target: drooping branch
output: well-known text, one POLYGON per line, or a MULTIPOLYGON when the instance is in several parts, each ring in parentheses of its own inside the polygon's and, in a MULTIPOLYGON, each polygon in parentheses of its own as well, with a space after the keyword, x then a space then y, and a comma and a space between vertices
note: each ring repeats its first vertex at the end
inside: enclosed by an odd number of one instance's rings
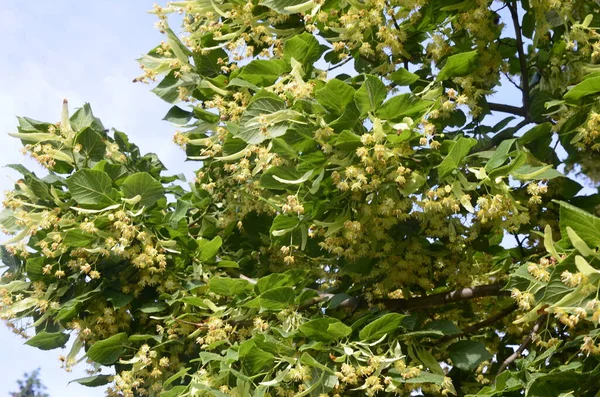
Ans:
POLYGON ((440 306, 451 303, 478 298, 490 296, 508 296, 511 292, 502 290, 503 284, 491 284, 465 288, 448 292, 407 299, 396 300, 388 299, 382 302, 388 310, 399 311, 406 311, 417 310, 440 306))
POLYGON ((547 315, 541 316, 533 327, 528 335, 521 345, 517 349, 517 350, 503 361, 500 366, 496 376, 500 375, 500 374, 506 370, 508 366, 518 358, 531 342, 537 333, 542 324, 546 319, 547 315))
POLYGON ((518 10, 516 1, 512 1, 507 4, 511 15, 515 32, 515 37, 517 46, 517 50, 521 74, 521 80, 523 108, 525 109, 525 117, 527 117, 530 102, 529 93, 529 81, 527 63, 524 50, 523 37, 522 38, 521 27, 519 21, 518 10))
POLYGON ((447 335, 439 339, 437 343, 439 345, 454 339, 469 335, 474 333, 483 328, 487 327, 508 316, 516 310, 518 306, 513 303, 503 310, 488 318, 484 320, 465 328, 463 332, 451 335, 447 335))
MULTIPOLYGON (((502 291, 503 284, 490 284, 464 288, 457 290, 418 297, 406 299, 386 299, 376 302, 383 304, 386 309, 394 311, 405 311, 418 310, 440 306, 451 303, 483 297, 492 296, 509 296, 511 291, 502 291)), ((300 305, 299 308, 302 309, 330 300, 336 296, 336 294, 329 293, 312 290, 318 293, 318 295, 300 305)), ((360 297, 349 297, 340 303, 338 307, 356 308, 366 306, 366 301, 360 297)), ((244 275, 240 273, 239 278, 247 281, 252 284, 256 284, 257 280, 244 275)), ((309 288, 304 289, 309 291, 309 288)))

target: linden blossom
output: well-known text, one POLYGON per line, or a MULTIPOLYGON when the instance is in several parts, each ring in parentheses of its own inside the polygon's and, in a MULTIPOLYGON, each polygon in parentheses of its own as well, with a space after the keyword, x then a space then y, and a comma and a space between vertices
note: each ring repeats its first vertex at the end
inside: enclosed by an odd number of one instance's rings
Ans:
POLYGON ((27 322, 35 335, 27 343, 43 349, 62 347, 73 336, 72 350, 61 360, 67 368, 86 357, 97 368, 111 367, 115 375, 96 374, 76 381, 92 386, 111 384, 107 395, 137 396, 248 395, 343 396, 525 394, 540 397, 549 390, 586 396, 597 392, 599 346, 596 337, 600 319, 598 253, 600 230, 596 195, 582 196, 574 172, 596 181, 600 173, 597 160, 600 82, 596 74, 600 38, 593 25, 598 9, 593 1, 499 2, 292 0, 234 1, 188 0, 153 7, 165 40, 139 59, 143 74, 134 81, 157 83, 152 92, 173 106, 164 118, 177 126, 173 140, 199 168, 188 188, 179 176, 165 176, 165 167, 154 154, 145 154, 120 131, 105 129, 87 104, 72 114, 63 102, 60 123, 45 123, 21 117, 15 137, 23 142, 24 150, 50 171, 42 178, 20 165, 10 166, 23 175, 5 199, 0 226, 12 235, 0 253, 8 268, 0 280, 0 317, 17 329, 27 322), (169 23, 181 20, 183 33, 176 33, 169 23))

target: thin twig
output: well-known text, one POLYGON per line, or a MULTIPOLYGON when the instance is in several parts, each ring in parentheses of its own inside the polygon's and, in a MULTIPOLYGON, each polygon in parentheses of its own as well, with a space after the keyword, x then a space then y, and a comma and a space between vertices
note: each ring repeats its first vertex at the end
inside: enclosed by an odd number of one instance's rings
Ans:
POLYGON ((512 79, 508 73, 503 73, 503 74, 510 83, 519 90, 522 91, 523 91, 523 88, 520 86, 514 81, 512 79))
POLYGON ((516 232, 514 233, 512 233, 517 243, 522 257, 525 257, 526 254, 525 253, 523 245, 521 240, 519 240, 518 235, 516 232))
POLYGON ((338 64, 327 69, 327 72, 329 72, 338 68, 346 64, 351 60, 354 58, 350 57, 347 58, 343 61, 338 64))
POLYGON ((512 304, 506 308, 498 313, 484 320, 467 327, 460 333, 455 334, 451 335, 447 335, 439 339, 436 344, 442 344, 451 340, 472 334, 477 331, 481 329, 491 325, 514 312, 517 308, 517 304, 512 304))
POLYGON ((527 347, 531 342, 541 326, 541 324, 546 320, 546 315, 542 315, 538 320, 531 330, 527 337, 523 342, 517 349, 517 350, 502 362, 496 375, 497 376, 504 372, 510 364, 516 360, 527 347))
MULTIPOLYGON (((390 16, 391 20, 392 20, 395 27, 398 31, 402 30, 398 23, 393 14, 391 15, 390 16)), ((391 3, 390 5, 388 1, 388 7, 392 8, 391 3)))
POLYGON ((515 36, 519 61, 521 72, 521 81, 523 104, 523 108, 526 109, 526 114, 528 113, 530 100, 529 95, 529 79, 528 74, 527 61, 525 57, 523 40, 519 20, 517 3, 512 1, 507 4, 511 15, 515 32, 515 36))

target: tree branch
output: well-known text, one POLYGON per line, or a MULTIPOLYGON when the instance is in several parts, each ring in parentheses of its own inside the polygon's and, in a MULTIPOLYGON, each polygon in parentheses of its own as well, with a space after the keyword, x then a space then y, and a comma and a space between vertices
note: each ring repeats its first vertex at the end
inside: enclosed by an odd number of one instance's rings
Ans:
POLYGON ((519 61, 521 72, 521 80, 523 107, 525 110, 525 116, 526 118, 529 108, 530 99, 529 96, 529 81, 527 63, 523 47, 523 41, 519 19, 516 0, 515 2, 510 1, 507 5, 511 15, 515 32, 515 36, 519 61))
MULTIPOLYGON (((469 287, 452 291, 407 299, 385 299, 376 303, 383 303, 388 310, 401 311, 405 311, 418 310, 440 306, 451 303, 483 297, 490 296, 510 296, 510 291, 502 291, 503 284, 490 284, 481 286, 469 287)), ((332 299, 335 294, 313 290, 319 295, 301 304, 298 309, 304 309, 313 305, 332 299)), ((366 302, 359 297, 351 297, 341 302, 338 307, 356 308, 364 306, 366 302)), ((244 275, 240 273, 239 278, 247 281, 252 284, 256 284, 257 280, 244 275)), ((309 291, 309 288, 304 289, 309 291)))
POLYGON ((341 67, 346 64, 351 60, 354 59, 351 57, 349 57, 337 64, 328 68, 327 71, 328 72, 329 72, 338 68, 341 67))
POLYGON ((447 335, 438 340, 437 345, 442 344, 451 340, 472 334, 480 329, 491 325, 514 312, 518 308, 517 304, 514 303, 509 306, 503 310, 496 314, 482 321, 465 328, 463 332, 451 335, 447 335))
POLYGON ((508 105, 505 104, 491 103, 488 102, 489 109, 492 111, 496 111, 513 114, 522 117, 526 117, 526 112, 525 108, 508 105))
POLYGON ((522 258, 524 258, 526 256, 523 245, 521 240, 519 240, 518 235, 515 231, 514 233, 512 233, 518 245, 520 253, 521 253, 522 258))
POLYGON ((510 364, 516 360, 519 356, 527 347, 531 342, 538 331, 541 325, 545 320, 547 315, 542 315, 533 327, 527 337, 523 342, 517 349, 517 350, 502 362, 496 375, 497 376, 504 372, 510 364))
POLYGON ((483 285, 474 287, 470 287, 448 292, 413 298, 397 300, 387 299, 382 302, 388 310, 399 311, 407 311, 424 309, 461 301, 490 296, 509 296, 511 291, 502 291, 503 284, 491 284, 489 285, 483 285))
POLYGON ((520 86, 511 78, 509 74, 504 72, 505 73, 502 73, 511 84, 516 88, 521 91, 524 89, 520 86))

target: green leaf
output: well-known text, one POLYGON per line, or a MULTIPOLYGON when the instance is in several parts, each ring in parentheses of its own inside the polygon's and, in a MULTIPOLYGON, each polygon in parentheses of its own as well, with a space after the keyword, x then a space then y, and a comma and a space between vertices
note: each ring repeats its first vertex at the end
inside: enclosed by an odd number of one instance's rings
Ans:
POLYGON ((100 161, 105 157, 106 153, 106 145, 103 140, 100 134, 89 127, 84 129, 77 135, 75 143, 81 145, 80 153, 85 155, 89 159, 95 161, 100 161))
POLYGON ((203 245, 200 254, 200 260, 204 262, 207 261, 212 260, 216 255, 223 242, 221 236, 217 236, 208 242, 203 245))
POLYGON ((355 92, 354 99, 355 103, 359 110, 361 116, 363 116, 370 112, 376 111, 386 98, 387 94, 386 88, 382 81, 377 76, 371 75, 366 75, 365 80, 360 88, 355 92))
POLYGON ((438 166, 438 176, 440 179, 445 177, 449 175, 458 168, 460 164, 464 157, 468 154, 470 150, 477 142, 477 140, 470 138, 465 138, 461 137, 454 144, 450 150, 448 154, 438 166))
POLYGON ((219 295, 226 296, 234 296, 242 294, 247 291, 251 290, 251 285, 248 281, 241 279, 237 279, 226 277, 214 277, 210 279, 208 285, 210 291, 219 295))
POLYGON ((444 382, 444 375, 433 374, 427 372, 421 371, 420 375, 413 378, 403 379, 405 378, 396 378, 399 382, 404 383, 432 383, 440 385, 444 382))
POLYGON ((577 234, 571 227, 567 226, 566 229, 569 238, 574 248, 578 250, 583 256, 590 256, 594 254, 594 252, 587 245, 577 234))
POLYGON ((160 301, 156 302, 149 302, 141 306, 139 309, 142 313, 150 314, 153 313, 159 313, 167 309, 168 305, 164 302, 160 301))
POLYGON ((440 71, 437 77, 437 81, 445 80, 454 77, 466 76, 475 70, 478 64, 478 54, 476 50, 462 53, 449 56, 444 66, 440 71))
POLYGON ((0 284, 0 289, 5 290, 9 293, 18 293, 18 292, 26 290, 31 284, 31 283, 25 281, 19 280, 14 280, 6 284, 0 284))
POLYGON ((434 320, 433 322, 427 323, 423 329, 426 330, 434 330, 441 331, 445 335, 452 335, 459 334, 462 332, 460 328, 455 325, 452 321, 446 320, 434 320))
POLYGON ((415 74, 410 72, 404 68, 400 68, 391 74, 389 77, 393 82, 401 86, 406 86, 412 84, 418 80, 419 76, 415 74))
POLYGON ((313 174, 314 170, 310 170, 306 172, 300 177, 300 178, 292 180, 286 179, 279 176, 275 174, 272 174, 273 179, 274 179, 279 182, 285 184, 297 185, 307 181, 310 177, 313 174))
POLYGON ((242 367, 245 374, 253 376, 267 369, 272 368, 273 363, 274 359, 274 355, 261 349, 254 347, 242 360, 242 367))
POLYGON ((500 143, 492 156, 488 161, 485 166, 485 170, 488 172, 502 165, 506 161, 508 157, 508 153, 509 153, 512 146, 517 139, 511 139, 505 140, 500 143))
POLYGON ((469 340, 462 340, 450 345, 447 350, 454 366, 465 371, 472 371, 483 361, 491 359, 493 355, 488 352, 483 343, 469 340))
MULTIPOLYGON (((276 11, 281 14, 294 14, 303 11, 310 9, 311 8, 307 8, 306 10, 302 9, 298 10, 296 7, 308 2, 305 0, 264 0, 259 3, 276 11)), ((312 8, 312 5, 308 6, 312 8)))
POLYGON ((376 113, 379 118, 391 121, 403 121, 404 117, 416 118, 421 117, 430 106, 432 106, 433 102, 420 99, 419 97, 409 93, 405 93, 393 97, 387 100, 379 109, 376 113))
POLYGON ((159 97, 169 103, 175 103, 179 101, 179 88, 193 85, 193 82, 187 81, 181 78, 177 78, 172 70, 168 75, 164 77, 162 81, 153 89, 151 91, 159 97))
POLYGON ((91 244, 96 241, 98 235, 86 233, 79 229, 71 229, 66 232, 63 243, 67 246, 72 247, 87 247, 91 244))
POLYGON ((128 337, 127 333, 123 332, 97 342, 92 345, 87 352, 87 356, 94 362, 104 365, 110 365, 114 363, 124 354, 126 345, 128 341, 128 337))
POLYGON ((50 350, 65 346, 71 335, 61 332, 51 333, 43 331, 30 338, 25 344, 31 346, 36 347, 42 350, 50 350))
POLYGON ((218 76, 221 72, 221 64, 219 64, 219 58, 223 59, 227 59, 227 54, 224 50, 219 48, 211 51, 207 54, 203 53, 197 54, 198 53, 193 53, 194 63, 196 66, 196 70, 199 75, 206 77, 213 78, 218 76))
POLYGON ((288 274, 278 273, 274 273, 260 278, 257 282, 256 287, 259 293, 263 293, 271 289, 280 287, 285 286, 291 286, 294 282, 288 274))
POLYGON ((94 116, 92 112, 91 106, 86 102, 83 106, 73 113, 69 120, 71 125, 71 128, 75 131, 81 131, 89 127, 98 132, 104 131, 104 127, 99 119, 94 116))
MULTIPOLYGON (((577 386, 579 386, 584 382, 586 375, 572 371, 568 371, 560 372, 556 371, 556 372, 539 376, 533 379, 527 390, 526 397, 558 397, 563 396, 562 392, 577 390, 577 386)), ((593 394, 585 394, 590 396, 593 394)), ((596 392, 597 389, 592 393, 596 392)))
POLYGON ((584 80, 569 90, 563 97, 566 101, 576 101, 586 96, 594 94, 600 92, 600 76, 596 77, 592 77, 584 80))
POLYGON ((219 121, 219 115, 215 113, 208 111, 204 109, 199 106, 197 106, 193 108, 193 114, 197 119, 205 121, 208 123, 212 124, 220 122, 219 121))
POLYGON ((352 152, 359 147, 363 145, 359 136, 348 130, 343 130, 338 136, 335 142, 334 146, 339 149, 346 151, 352 152))
POLYGON ((318 103, 336 115, 341 115, 346 107, 353 99, 355 91, 351 86, 338 79, 331 79, 320 89, 315 92, 315 97, 318 103))
POLYGON ((562 201, 557 201, 560 205, 560 219, 559 223, 561 231, 561 235, 564 237, 568 236, 567 227, 570 227, 587 245, 589 247, 593 248, 600 247, 600 218, 597 217, 577 207, 562 201))
POLYGON ((107 301, 111 302, 114 308, 118 309, 125 306, 131 302, 135 297, 131 294, 125 294, 115 290, 106 290, 102 292, 105 297, 107 301))
POLYGON ((361 330, 359 334, 359 338, 364 341, 368 341, 377 340, 387 334, 393 333, 399 330, 400 326, 405 315, 394 313, 388 313, 378 318, 370 323, 361 330))
POLYGON ((253 101, 245 110, 241 120, 242 124, 239 131, 234 134, 237 137, 250 144, 257 144, 269 139, 275 138, 284 135, 287 131, 291 122, 299 120, 302 114, 290 109, 285 109, 285 102, 278 98, 266 97, 261 97, 253 101))
POLYGON ((142 206, 148 207, 152 205, 162 198, 164 198, 164 189, 161 183, 152 177, 149 173, 144 172, 140 172, 131 175, 125 179, 121 187, 125 198, 132 198, 139 195, 141 199, 138 204, 142 206))
POLYGON ((512 173, 513 177, 520 180, 548 180, 565 176, 550 165, 540 166, 533 166, 525 164, 512 173))
POLYGON ((43 269, 46 264, 44 258, 40 257, 33 258, 29 258, 25 263, 25 271, 27 275, 31 281, 37 281, 42 280, 45 276, 43 272, 43 269))
POLYGON ((163 118, 163 120, 179 125, 185 125, 191 120, 193 113, 182 109, 177 106, 173 106, 167 113, 163 118))
POLYGON ((318 368, 326 372, 328 372, 332 374, 336 373, 330 368, 322 364, 309 354, 305 352, 301 355, 300 362, 307 365, 308 365, 315 368, 318 368))
POLYGON ((235 76, 259 87, 265 87, 273 85, 283 74, 289 71, 289 68, 284 60, 254 60, 247 65, 240 69, 240 73, 235 76))
POLYGON ((219 260, 215 265, 220 268, 239 268, 239 264, 237 262, 228 260, 219 260))
POLYGON ((161 392, 160 397, 178 397, 184 394, 188 387, 189 386, 184 386, 178 385, 166 391, 161 392))
POLYGON ((296 295, 293 288, 289 287, 279 287, 268 290, 259 296, 259 304, 262 311, 276 311, 285 309, 289 307, 294 301, 296 295))
POLYGON ((308 321, 299 327, 300 332, 310 339, 323 342, 328 342, 348 336, 352 331, 352 329, 344 324, 339 320, 334 318, 330 318, 321 318, 308 321))
POLYGON ((276 166, 270 168, 261 175, 260 182, 260 187, 267 189, 281 189, 292 188, 296 189, 293 185, 305 182, 309 179, 313 172, 312 170, 302 173, 293 168, 281 166, 276 166))
POLYGON ((289 63, 293 58, 304 66, 312 67, 315 62, 320 58, 323 51, 317 39, 311 34, 306 31, 301 34, 293 37, 285 42, 283 54, 285 60, 289 63))
POLYGON ((439 363, 428 349, 422 346, 415 346, 413 347, 409 345, 409 349, 413 348, 419 361, 421 361, 424 365, 427 368, 436 375, 443 376, 444 372, 439 363))
POLYGON ((352 328, 346 325, 341 322, 335 322, 328 325, 327 332, 329 336, 334 338, 335 339, 339 339, 348 336, 352 333, 352 328))
POLYGON ((278 237, 286 234, 290 232, 295 229, 298 225, 299 221, 297 217, 282 214, 277 216, 274 220, 270 228, 270 232, 273 236, 278 237))
POLYGON ((76 172, 67 179, 67 184, 72 197, 77 203, 95 205, 105 202, 116 203, 111 195, 112 187, 112 181, 108 174, 102 171, 88 169, 84 169, 76 172))
POLYGON ((14 216, 14 211, 6 208, 0 211, 0 224, 10 233, 16 233, 21 230, 19 226, 16 222, 16 218, 14 216))
MULTIPOLYGON (((26 298, 18 301, 12 304, 10 307, 11 312, 14 312, 17 316, 19 313, 23 313, 31 309, 37 305, 39 301, 39 299, 34 297, 28 297, 26 298)), ((3 308, 7 306, 3 306, 2 310, 3 308)), ((27 313, 30 314, 32 313, 27 313)))
POLYGON ((109 384, 113 380, 113 375, 96 375, 92 376, 86 377, 76 379, 69 382, 70 383, 77 383, 87 387, 94 387, 103 386, 109 384))
POLYGON ((524 151, 519 151, 515 157, 506 165, 497 168, 492 170, 488 175, 490 179, 494 179, 499 177, 503 177, 510 174, 521 167, 527 160, 527 155, 524 151))
POLYGON ((22 264, 20 259, 7 250, 4 245, 0 245, 0 259, 11 271, 16 273, 20 269, 22 264))
POLYGON ((191 368, 192 367, 185 367, 173 375, 169 377, 166 381, 163 382, 163 388, 165 388, 177 380, 182 378, 187 375, 187 374, 191 368))
POLYGON ((256 91, 256 92, 261 90, 261 88, 245 80, 235 77, 229 81, 229 82, 227 86, 228 88, 231 87, 241 87, 248 88, 251 90, 256 91))

